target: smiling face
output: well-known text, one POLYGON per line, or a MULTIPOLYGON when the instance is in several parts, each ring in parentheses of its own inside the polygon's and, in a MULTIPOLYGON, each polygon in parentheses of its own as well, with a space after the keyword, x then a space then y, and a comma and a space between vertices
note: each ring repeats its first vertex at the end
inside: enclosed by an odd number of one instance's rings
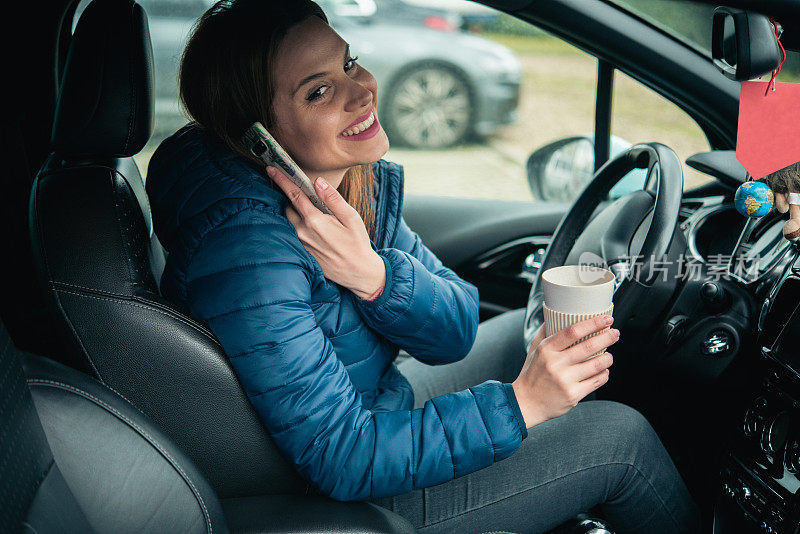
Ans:
POLYGON ((374 77, 351 58, 348 44, 320 18, 313 16, 291 28, 278 47, 272 73, 275 81, 273 107, 275 122, 271 129, 273 135, 311 179, 322 176, 335 186, 339 184, 346 170, 352 166, 374 162, 381 158, 389 148, 389 142, 377 118, 377 84, 374 77))

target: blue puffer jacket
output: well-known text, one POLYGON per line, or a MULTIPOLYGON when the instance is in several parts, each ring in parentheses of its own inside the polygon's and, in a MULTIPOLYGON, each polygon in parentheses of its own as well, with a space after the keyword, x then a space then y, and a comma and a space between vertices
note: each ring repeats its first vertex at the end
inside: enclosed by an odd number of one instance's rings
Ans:
POLYGON ((511 385, 493 381, 437 397, 415 411, 412 387, 393 363, 401 347, 422 362, 434 365, 458 361, 470 351, 477 329, 478 291, 442 264, 401 218, 403 178, 401 166, 381 160, 375 164, 375 249, 386 265, 385 292, 375 301, 363 301, 348 290, 324 278, 320 266, 302 245, 284 213, 288 200, 259 167, 209 139, 201 129, 188 125, 163 142, 150 160, 146 184, 157 234, 170 256, 161 282, 163 294, 211 329, 219 339, 249 399, 284 456, 321 492, 339 500, 359 500, 394 495, 444 482, 485 467, 512 454, 528 434, 511 385))

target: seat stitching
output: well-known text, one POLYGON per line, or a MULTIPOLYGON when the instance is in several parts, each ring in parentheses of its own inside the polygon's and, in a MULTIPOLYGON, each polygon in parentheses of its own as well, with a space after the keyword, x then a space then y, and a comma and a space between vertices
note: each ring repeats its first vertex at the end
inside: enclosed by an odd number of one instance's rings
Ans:
MULTIPOLYGON (((100 300, 105 300, 113 302, 117 302, 144 309, 153 311, 169 317, 182 323, 205 335, 211 341, 221 348, 219 342, 205 329, 172 312, 168 312, 160 309, 160 305, 154 302, 148 302, 145 304, 137 304, 130 301, 138 298, 136 297, 130 297, 125 295, 111 294, 107 297, 103 297, 98 295, 87 294, 61 289, 59 289, 60 292, 93 298, 100 300)), ((59 282, 54 282, 54 284, 59 284, 59 282)))
MULTIPOLYGON (((61 281, 56 281, 50 280, 53 289, 59 290, 58 286, 64 286, 88 291, 93 294, 126 300, 135 300, 145 305, 154 307, 156 311, 161 311, 176 319, 187 321, 183 316, 174 310, 156 301, 145 299, 141 297, 106 291, 61 281)), ((190 320, 188 324, 194 328, 202 331, 213 341, 219 345, 218 342, 211 331, 200 324, 194 323, 190 320)))
POLYGON ((81 289, 97 293, 106 294, 110 296, 116 296, 123 297, 127 298, 129 296, 120 293, 116 293, 104 291, 89 287, 76 284, 60 281, 50 280, 51 284, 54 286, 58 285, 61 286, 65 286, 78 289, 81 289))
POLYGON ((55 295, 54 297, 63 318, 72 333, 74 338, 77 342, 84 356, 100 381, 105 382, 103 377, 85 346, 81 337, 78 333, 69 317, 65 311, 58 295, 55 295))
POLYGON ((85 297, 133 306, 143 309, 156 312, 176 320, 192 328, 212 340, 216 345, 220 346, 218 341, 208 336, 208 334, 201 329, 191 323, 180 317, 163 311, 151 306, 147 306, 135 303, 123 298, 110 298, 61 289, 57 290, 62 293, 72 294, 78 296, 85 297))
POLYGON ((131 264, 131 256, 132 248, 128 240, 123 231, 123 214, 121 213, 122 207, 120 203, 120 197, 116 185, 116 171, 109 168, 109 179, 111 192, 114 204, 114 211, 117 223, 116 228, 119 234, 120 241, 124 243, 126 253, 122 256, 128 273, 128 283, 132 284, 134 280, 134 270, 131 264))
MULTIPOLYGON (((143 410, 137 406, 137 404, 133 402, 120 392, 106 382, 99 370, 95 365, 87 350, 84 345, 82 340, 75 329, 71 321, 61 306, 60 299, 56 298, 56 300, 67 324, 81 348, 81 350, 94 371, 97 378, 103 385, 127 402, 143 416, 147 417, 143 410)), ((65 292, 82 296, 92 296, 90 295, 83 295, 66 291, 65 292)), ((129 303, 130 304, 136 306, 135 304, 129 303)), ((124 301, 119 301, 124 303, 124 301)))
POLYGON ((104 383, 104 379, 98 368, 95 364, 91 356, 85 346, 81 337, 78 333, 68 315, 64 309, 58 294, 58 291, 54 291, 53 297, 63 319, 66 323, 72 333, 74 338, 78 344, 85 359, 86 359, 100 381, 104 383))
POLYGON ((209 534, 213 533, 213 528, 211 524, 210 516, 201 495, 192 481, 180 466, 162 446, 142 428, 129 418, 112 406, 91 394, 76 387, 58 381, 46 379, 27 379, 28 385, 38 385, 47 386, 64 389, 89 400, 97 404, 112 413, 135 430, 141 435, 168 460, 171 465, 180 473, 182 477, 191 488, 193 493, 202 507, 209 534))

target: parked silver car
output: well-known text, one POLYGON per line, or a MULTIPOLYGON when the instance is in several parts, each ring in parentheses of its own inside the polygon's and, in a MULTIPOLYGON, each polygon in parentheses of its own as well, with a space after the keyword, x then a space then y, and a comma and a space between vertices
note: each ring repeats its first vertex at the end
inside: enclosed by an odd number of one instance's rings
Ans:
MULTIPOLYGON (((521 71, 517 58, 508 48, 482 37, 458 30, 434 29, 423 24, 382 17, 380 8, 372 16, 347 16, 327 8, 331 24, 351 46, 352 54, 359 56, 359 62, 373 73, 379 84, 379 112, 384 126, 393 144, 416 148, 439 148, 459 144, 473 136, 486 136, 502 125, 516 120, 521 71)), ((181 114, 177 97, 177 69, 180 55, 194 21, 211 4, 206 0, 141 0, 148 14, 155 61, 156 136, 168 135, 187 120, 181 114)))

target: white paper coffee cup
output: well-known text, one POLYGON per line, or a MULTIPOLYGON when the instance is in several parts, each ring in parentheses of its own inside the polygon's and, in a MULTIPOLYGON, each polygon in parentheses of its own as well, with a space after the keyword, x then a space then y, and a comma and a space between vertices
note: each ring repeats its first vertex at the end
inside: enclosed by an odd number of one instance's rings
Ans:
POLYGON ((542 273, 542 286, 544 294, 544 303, 552 310, 570 314, 599 314, 608 309, 612 304, 615 280, 614 275, 610 270, 586 265, 568 265, 548 269, 542 273))
MULTIPOLYGON (((613 304, 606 310, 600 313, 590 314, 569 314, 552 310, 545 303, 543 306, 545 330, 546 338, 566 328, 571 325, 586 319, 600 315, 605 315, 612 316, 613 310, 613 304)), ((577 341, 576 344, 607 331, 611 327, 606 328, 584 337, 577 341)), ((596 357, 606 351, 604 349, 586 358, 596 357)))
MULTIPOLYGON (((600 315, 612 316, 613 310, 614 274, 606 269, 584 265, 572 265, 552 268, 542 273, 542 284, 544 295, 543 311, 546 336, 550 336, 577 322, 600 315)), ((605 328, 578 341, 577 343, 609 330, 605 328)), ((597 356, 605 351, 601 351, 589 357, 597 356)))

